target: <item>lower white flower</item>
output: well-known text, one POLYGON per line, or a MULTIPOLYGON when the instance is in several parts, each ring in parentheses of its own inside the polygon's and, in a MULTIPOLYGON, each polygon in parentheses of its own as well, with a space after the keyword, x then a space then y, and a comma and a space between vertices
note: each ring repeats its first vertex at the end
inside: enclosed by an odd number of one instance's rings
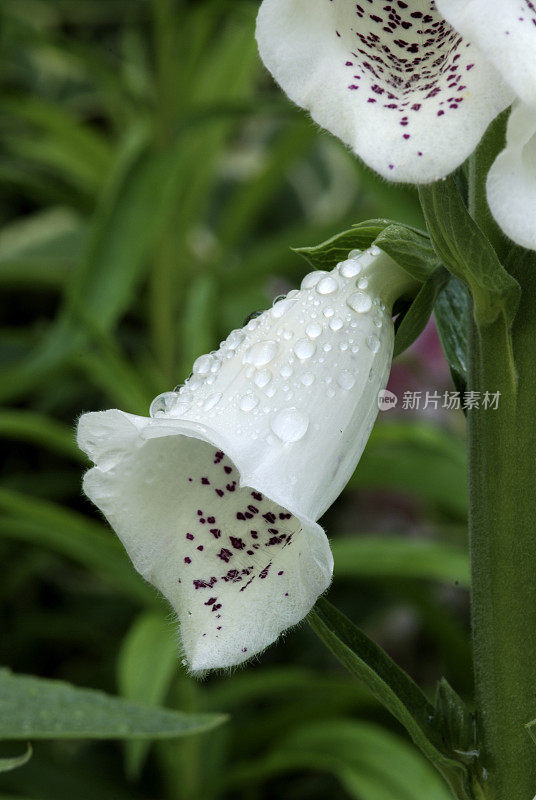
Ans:
POLYGON ((513 107, 508 123, 506 147, 495 160, 488 174, 487 181, 487 198, 490 209, 495 219, 505 233, 518 244, 529 249, 536 250, 536 108, 519 103, 513 107))
POLYGON ((150 419, 113 410, 82 415, 77 442, 97 465, 86 474, 83 488, 90 499, 100 508, 124 544, 137 570, 163 593, 178 613, 183 652, 193 671, 236 665, 270 645, 284 629, 301 621, 331 581, 333 563, 327 537, 316 521, 343 489, 360 457, 378 412, 377 396, 388 380, 393 346, 392 302, 414 281, 377 247, 362 254, 355 253, 329 273, 316 270, 305 277, 299 291, 294 291, 240 330, 233 331, 217 352, 202 356, 194 364, 192 376, 179 391, 161 395, 152 403, 150 419))

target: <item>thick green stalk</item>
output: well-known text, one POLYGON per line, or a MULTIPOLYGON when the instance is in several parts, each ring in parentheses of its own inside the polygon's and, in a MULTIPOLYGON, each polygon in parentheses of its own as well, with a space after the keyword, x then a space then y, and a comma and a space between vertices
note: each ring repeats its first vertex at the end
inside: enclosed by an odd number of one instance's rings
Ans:
MULTIPOLYGON (((536 717, 536 307, 536 266, 532 255, 519 249, 511 250, 506 266, 522 286, 521 303, 511 331, 502 316, 490 325, 479 327, 474 324, 470 339, 470 360, 469 391, 501 393, 497 410, 476 408, 468 413, 469 479, 473 641, 477 704, 482 742, 482 761, 488 772, 484 793, 489 800, 532 800, 536 792, 536 750, 523 725, 536 717)), ((494 141, 489 139, 473 163, 470 173, 470 211, 505 260, 507 248, 489 216, 485 202, 484 178, 490 161, 501 146, 501 131, 497 128, 494 141)))

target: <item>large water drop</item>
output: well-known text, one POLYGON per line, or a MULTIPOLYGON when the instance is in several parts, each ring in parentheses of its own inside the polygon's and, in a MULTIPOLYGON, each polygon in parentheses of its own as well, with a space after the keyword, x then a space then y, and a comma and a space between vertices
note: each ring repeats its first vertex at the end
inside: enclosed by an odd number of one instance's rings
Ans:
POLYGON ((253 379, 254 384, 259 388, 263 388, 268 385, 272 377, 271 372, 267 369, 263 369, 255 372, 253 379))
POLYGON ((316 290, 319 294, 323 295, 327 295, 331 294, 337 290, 338 284, 336 280, 330 275, 328 275, 320 280, 316 285, 316 290))
POLYGON ((274 434, 282 441, 286 443, 293 443, 298 441, 303 438, 308 429, 309 421, 308 416, 294 407, 290 407, 281 410, 274 416, 271 422, 271 428, 274 434))
POLYGON ((380 347, 380 341, 377 336, 373 334, 367 338, 367 345, 370 350, 374 353, 378 352, 378 351, 380 347))
POLYGON ((340 274, 346 278, 350 278, 354 277, 360 273, 362 268, 360 264, 354 259, 351 258, 347 260, 342 262, 338 265, 340 274))
POLYGON ((371 309, 372 305, 372 301, 369 295, 364 292, 358 291, 349 296, 347 300, 348 305, 355 311, 359 313, 366 313, 371 309))
POLYGON ((256 367, 261 367, 271 362, 278 352, 278 344, 274 341, 260 341, 250 346, 244 356, 244 363, 251 364, 256 367))
POLYGON ((306 335, 310 338, 314 339, 318 338, 321 334, 323 329, 321 325, 315 322, 308 324, 305 330, 306 335))
POLYGON ((328 274, 325 270, 318 270, 310 273, 306 275, 303 279, 301 283, 301 289, 309 289, 314 287, 322 278, 328 274))
POLYGON ((194 363, 192 369, 193 373, 204 375, 208 374, 211 370, 213 363, 213 357, 208 354, 199 357, 194 363))
POLYGON ((316 351, 316 347, 314 343, 307 339, 301 339, 296 342, 294 348, 294 352, 297 357, 301 360, 306 360, 312 357, 316 351))

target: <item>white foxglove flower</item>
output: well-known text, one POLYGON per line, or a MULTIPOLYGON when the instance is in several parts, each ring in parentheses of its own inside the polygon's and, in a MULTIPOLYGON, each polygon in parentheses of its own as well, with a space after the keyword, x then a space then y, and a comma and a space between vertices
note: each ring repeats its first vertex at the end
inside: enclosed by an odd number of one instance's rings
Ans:
POLYGON ((487 179, 487 198, 490 209, 495 219, 504 232, 516 243, 529 249, 536 250, 536 109, 520 103, 514 106, 508 122, 506 147, 498 156, 490 169, 487 179))
MULTIPOLYGON (((371 167, 389 180, 422 183, 430 182, 445 176, 459 166, 472 152, 492 119, 512 102, 513 94, 493 65, 473 42, 462 38, 439 13, 433 0, 409 0, 386 3, 382 0, 263 0, 258 16, 257 37, 261 57, 276 80, 295 103, 309 110, 314 120, 346 143, 371 167)), ((499 1, 475 3, 444 0, 440 7, 483 5, 495 7, 499 1)), ((482 12, 483 24, 491 27, 495 22, 482 12)))
POLYGON ((438 8, 458 31, 476 44, 501 74, 504 80, 515 92, 520 101, 513 109, 508 125, 506 146, 491 168, 487 182, 488 203, 495 219, 506 234, 517 243, 530 249, 536 249, 536 4, 530 0, 437 0, 438 8))
POLYGON ((330 582, 333 564, 327 537, 316 521, 344 488, 358 461, 377 415, 377 396, 388 380, 393 346, 392 303, 414 281, 378 248, 351 257, 329 273, 317 271, 306 276, 299 291, 294 291, 240 330, 233 331, 217 352, 202 356, 194 364, 192 376, 178 392, 168 392, 154 400, 150 419, 114 410, 84 414, 79 422, 78 443, 96 465, 84 478, 84 491, 100 508, 124 544, 137 570, 163 593, 178 613, 183 651, 193 671, 236 665, 270 645, 284 629, 301 621, 330 582))

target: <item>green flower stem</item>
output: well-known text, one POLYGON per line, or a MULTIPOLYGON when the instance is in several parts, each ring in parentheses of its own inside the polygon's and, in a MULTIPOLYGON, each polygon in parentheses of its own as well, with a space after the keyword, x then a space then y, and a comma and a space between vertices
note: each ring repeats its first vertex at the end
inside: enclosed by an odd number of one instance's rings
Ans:
POLYGON ((474 323, 470 339, 470 372, 468 389, 479 392, 501 392, 498 410, 476 408, 468 413, 468 431, 473 640, 477 704, 482 742, 482 762, 489 773, 484 788, 486 800, 532 800, 536 792, 536 748, 525 730, 525 724, 536 717, 536 269, 533 255, 518 248, 508 248, 491 219, 485 203, 484 184, 486 165, 501 146, 503 133, 499 125, 489 135, 470 170, 470 210, 475 219, 491 240, 509 271, 520 283, 522 291, 521 303, 511 331, 501 316, 491 325, 478 327, 474 323))

